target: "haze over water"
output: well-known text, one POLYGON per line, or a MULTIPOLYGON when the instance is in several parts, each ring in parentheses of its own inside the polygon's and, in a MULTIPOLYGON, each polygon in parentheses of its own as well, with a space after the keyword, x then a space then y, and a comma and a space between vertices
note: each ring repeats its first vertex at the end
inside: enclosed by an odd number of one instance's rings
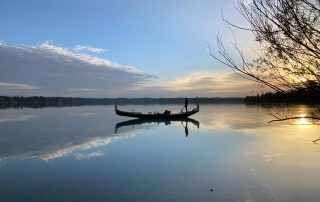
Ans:
MULTIPOLYGON (((299 125, 289 125, 285 123, 266 123, 273 119, 268 113, 289 110, 278 106, 261 107, 238 104, 230 105, 218 104, 200 105, 200 112, 192 117, 188 124, 179 121, 142 123, 124 122, 131 118, 116 117, 113 106, 68 107, 35 109, 28 108, 0 110, 0 201, 318 201, 320 194, 318 190, 320 183, 319 169, 320 145, 311 142, 320 137, 316 126, 310 125, 302 118, 298 121, 299 125)), ((156 110, 161 111, 168 109, 179 112, 181 105, 160 105, 134 106, 124 105, 121 109, 147 112, 156 110)), ((307 106, 298 105, 288 108, 303 117, 308 110, 307 106)))

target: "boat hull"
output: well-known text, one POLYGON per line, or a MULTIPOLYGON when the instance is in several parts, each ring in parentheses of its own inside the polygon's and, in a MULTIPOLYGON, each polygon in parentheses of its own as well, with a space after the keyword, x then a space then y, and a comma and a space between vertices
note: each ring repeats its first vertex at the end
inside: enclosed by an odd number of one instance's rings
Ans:
POLYGON ((133 112, 128 112, 120 110, 116 108, 115 110, 117 115, 141 119, 173 119, 186 118, 200 111, 198 107, 191 111, 180 113, 167 114, 163 113, 151 113, 145 114, 147 113, 133 112))

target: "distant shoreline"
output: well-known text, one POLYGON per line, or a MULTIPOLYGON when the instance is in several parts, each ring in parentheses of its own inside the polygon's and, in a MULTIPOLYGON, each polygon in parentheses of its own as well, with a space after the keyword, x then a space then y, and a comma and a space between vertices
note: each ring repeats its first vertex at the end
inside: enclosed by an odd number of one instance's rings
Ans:
MULTIPOLYGON (((159 104, 179 104, 184 105, 185 97, 173 98, 90 98, 68 97, 53 97, 33 96, 29 97, 17 96, 0 96, 0 108, 20 108, 25 107, 34 108, 53 107, 74 106, 97 105, 136 105, 159 104)), ((245 99, 246 98, 240 97, 230 97, 226 98, 214 97, 196 97, 194 98, 188 98, 190 104, 212 104, 216 103, 235 104, 243 104, 245 99)))
MULTIPOLYGON (((105 105, 150 105, 155 104, 159 105, 172 104, 184 105, 185 97, 171 98, 91 98, 69 97, 55 97, 33 96, 28 97, 20 96, 0 96, 0 109, 7 108, 24 108, 22 107, 31 108, 58 107, 73 106, 105 105)), ((267 94, 269 93, 259 96, 233 97, 220 98, 222 97, 200 97, 188 98, 189 104, 235 104, 258 105, 283 104, 298 104, 319 103, 320 99, 316 98, 300 97, 296 97, 276 96, 273 94, 267 94)))

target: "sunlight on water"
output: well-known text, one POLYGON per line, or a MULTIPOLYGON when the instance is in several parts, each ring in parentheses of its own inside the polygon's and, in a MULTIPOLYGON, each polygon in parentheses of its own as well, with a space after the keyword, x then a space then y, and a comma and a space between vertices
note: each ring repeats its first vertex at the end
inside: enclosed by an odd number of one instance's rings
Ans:
POLYGON ((303 125, 309 125, 312 123, 308 121, 308 120, 304 118, 301 118, 298 120, 298 124, 303 125))
POLYGON ((303 82, 306 82, 308 80, 304 77, 299 77, 299 80, 303 82))

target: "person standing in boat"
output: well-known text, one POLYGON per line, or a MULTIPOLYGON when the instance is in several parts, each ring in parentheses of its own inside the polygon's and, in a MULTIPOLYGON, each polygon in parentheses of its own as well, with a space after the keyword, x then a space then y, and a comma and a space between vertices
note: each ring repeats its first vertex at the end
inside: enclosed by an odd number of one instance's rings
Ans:
POLYGON ((185 107, 187 113, 188 111, 187 109, 188 105, 188 100, 189 99, 185 98, 185 107))

